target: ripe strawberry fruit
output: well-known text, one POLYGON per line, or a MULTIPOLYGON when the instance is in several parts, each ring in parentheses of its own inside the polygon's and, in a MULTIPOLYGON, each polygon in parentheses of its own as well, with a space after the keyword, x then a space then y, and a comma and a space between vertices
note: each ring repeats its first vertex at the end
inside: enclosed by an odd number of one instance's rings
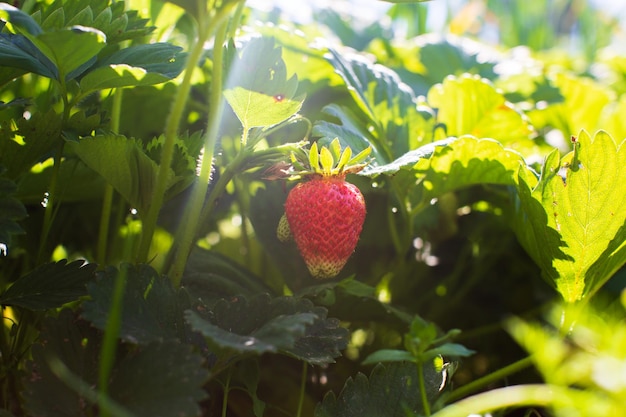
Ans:
POLYGON ((298 184, 290 191, 285 204, 285 219, 281 219, 278 230, 279 238, 283 239, 291 234, 312 276, 322 279, 335 277, 341 270, 356 247, 366 214, 365 202, 362 194, 356 186, 345 181, 346 174, 362 169, 364 165, 353 165, 369 155, 369 149, 352 158, 349 146, 341 153, 339 141, 335 139, 330 146, 330 150, 324 146, 318 155, 316 142, 312 145, 309 155, 310 171, 306 172, 305 181, 298 184))

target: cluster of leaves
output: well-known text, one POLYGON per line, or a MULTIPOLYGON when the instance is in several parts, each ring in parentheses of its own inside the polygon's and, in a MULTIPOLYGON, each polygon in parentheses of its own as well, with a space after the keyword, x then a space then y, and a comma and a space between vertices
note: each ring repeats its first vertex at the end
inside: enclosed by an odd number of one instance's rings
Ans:
MULTIPOLYGON (((0 3, 0 214, 0 295, 4 324, 0 331, 0 414, 18 416, 105 415, 277 415, 306 413, 320 417, 436 415, 465 415, 510 406, 547 406, 566 416, 573 406, 590 417, 599 403, 607 416, 623 405, 624 381, 610 378, 607 369, 624 367, 624 356, 613 348, 623 337, 618 308, 602 323, 575 309, 602 291, 613 300, 626 259, 625 127, 620 119, 626 100, 620 87, 534 58, 520 62, 514 53, 487 55, 488 48, 463 38, 420 36, 411 45, 388 36, 380 21, 363 28, 328 10, 323 21, 344 44, 311 42, 319 27, 262 25, 244 29, 244 1, 207 2, 187 0, 152 5, 152 24, 122 2, 58 0, 22 9, 0 3), (286 194, 289 161, 307 161, 307 142, 316 140, 312 148, 329 144, 336 157, 369 154, 367 167, 348 176, 364 193, 369 211, 358 249, 336 282, 315 282, 293 247, 277 240, 276 231, 286 194), (509 333, 532 355, 546 384, 520 386, 518 403, 498 403, 498 389, 445 406, 453 400, 510 376, 507 364, 521 355, 503 329, 499 317, 536 311, 537 303, 564 301, 566 322, 552 320, 554 332, 517 320, 508 322, 509 333), (524 64, 528 71, 510 74, 495 69, 524 64), (460 344, 452 341, 465 329, 478 329, 460 344), (535 395, 549 386, 554 397, 535 395)), ((395 5, 388 15, 397 21, 421 20, 423 8, 395 5)), ((626 79, 618 61, 612 71, 626 79)))

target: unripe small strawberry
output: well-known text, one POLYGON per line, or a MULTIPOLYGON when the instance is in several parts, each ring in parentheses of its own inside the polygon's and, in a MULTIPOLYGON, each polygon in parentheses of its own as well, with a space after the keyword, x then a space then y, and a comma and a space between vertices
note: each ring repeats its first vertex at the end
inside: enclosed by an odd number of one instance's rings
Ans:
POLYGON ((349 163, 364 159, 370 151, 364 152, 351 159, 351 151, 348 147, 341 154, 338 140, 331 142, 331 150, 324 147, 318 155, 316 143, 311 148, 310 155, 311 175, 305 176, 305 181, 298 184, 290 191, 285 204, 285 215, 289 230, 286 231, 283 218, 278 229, 278 237, 292 236, 312 276, 322 279, 334 277, 340 272, 355 249, 362 229, 366 214, 365 200, 357 187, 345 181, 346 173, 362 169, 363 165, 350 167, 349 163))

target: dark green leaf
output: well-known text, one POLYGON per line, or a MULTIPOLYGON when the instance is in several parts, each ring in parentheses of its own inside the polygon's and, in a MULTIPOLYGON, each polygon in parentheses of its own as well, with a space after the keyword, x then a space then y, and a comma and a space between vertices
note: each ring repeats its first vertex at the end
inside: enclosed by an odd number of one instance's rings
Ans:
MULTIPOLYGON (((39 341, 33 347, 33 362, 29 364, 25 381, 25 407, 34 415, 49 417, 79 416, 96 414, 96 406, 93 402, 98 376, 102 334, 84 321, 76 319, 69 310, 63 310, 58 318, 47 318, 43 325, 39 341), (66 375, 58 373, 56 363, 60 363, 92 392, 77 391, 66 375)), ((170 340, 155 342, 143 347, 127 351, 119 349, 118 354, 120 359, 114 364, 108 389, 110 401, 137 417, 172 416, 199 416, 198 403, 207 396, 202 387, 208 377, 208 371, 203 365, 203 358, 192 351, 192 347, 170 340)))
POLYGON ((425 352, 421 359, 428 360, 440 355, 446 357, 458 358, 459 357, 466 357, 470 356, 475 353, 473 350, 468 349, 464 346, 459 344, 453 343, 446 343, 436 347, 425 352))
MULTIPOLYGON (((422 405, 418 384, 417 368, 415 364, 404 362, 396 362, 386 365, 378 364, 372 371, 369 378, 360 373, 353 379, 349 378, 338 397, 332 392, 327 393, 323 400, 315 409, 315 417, 405 417, 407 409, 414 412, 423 412, 422 405)), ((430 402, 437 396, 443 381, 443 375, 435 370, 433 366, 424 366, 424 375, 427 397, 430 402)))
POLYGON ((10 67, 15 70, 6 74, 1 80, 5 82, 26 72, 32 72, 50 78, 58 78, 58 71, 54 63, 47 57, 29 40, 24 36, 20 34, 4 34, 0 33, 0 62, 3 67, 10 67))
POLYGON ((209 377, 207 368, 203 366, 203 358, 198 354, 193 352, 191 347, 172 340, 161 342, 154 342, 136 352, 130 353, 116 365, 111 381, 110 394, 112 398, 139 417, 173 416, 188 417, 198 416, 200 412, 199 402, 207 397, 207 393, 201 388, 209 377))
POLYGON ((32 17, 8 3, 0 3, 0 21, 8 21, 18 30, 22 30, 33 35, 37 35, 41 33, 42 29, 32 17))
POLYGON ((254 353, 258 355, 267 352, 280 352, 314 364, 325 364, 333 362, 335 357, 340 356, 340 350, 346 348, 348 337, 348 331, 340 327, 338 320, 326 318, 327 310, 321 307, 315 307, 309 300, 292 297, 280 297, 272 299, 267 295, 257 295, 248 299, 242 296, 234 297, 229 301, 223 300, 216 303, 208 318, 192 311, 187 312, 187 319, 194 329, 202 333, 213 348, 225 353, 229 351, 254 353))
POLYGON ((87 264, 83 261, 75 261, 68 264, 65 259, 56 263, 46 264, 21 277, 0 296, 0 304, 5 305, 18 306, 33 310, 42 310, 60 307, 64 304, 74 301, 87 293, 86 284, 93 280, 96 264, 87 264))
POLYGON ((27 374, 25 378, 24 400, 26 408, 30 414, 45 417, 55 417, 82 416, 94 411, 94 407, 80 394, 70 388, 54 374, 50 367, 51 358, 60 360, 70 371, 92 387, 96 385, 98 373, 101 344, 101 338, 98 331, 85 322, 77 319, 69 310, 65 309, 60 314, 58 318, 47 317, 42 325, 42 331, 37 342, 32 348, 32 361, 27 364, 27 374))
POLYGON ((125 289, 122 304, 122 312, 120 338, 133 343, 146 344, 156 340, 178 339, 187 340, 188 336, 183 317, 184 310, 190 308, 191 304, 184 289, 174 290, 168 278, 161 276, 150 266, 143 264, 132 266, 128 264, 123 264, 120 271, 113 267, 108 267, 102 272, 98 272, 98 279, 87 287, 91 299, 83 303, 83 312, 82 317, 89 321, 97 328, 105 329, 111 313, 111 306, 115 282, 118 277, 125 280, 125 289))

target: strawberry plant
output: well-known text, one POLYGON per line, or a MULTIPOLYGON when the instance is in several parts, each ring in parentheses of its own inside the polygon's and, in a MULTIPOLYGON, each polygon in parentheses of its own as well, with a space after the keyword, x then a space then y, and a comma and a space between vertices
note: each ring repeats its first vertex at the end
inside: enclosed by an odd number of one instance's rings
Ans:
POLYGON ((502 415, 624 416, 626 358, 623 352, 626 305, 626 131, 623 121, 626 67, 618 49, 620 21, 588 2, 466 2, 441 14, 445 1, 363 1, 385 17, 373 19, 328 8, 316 9, 309 19, 241 0, 197 0, 145 1, 27 0, 0 4, 0 416, 274 416, 361 417, 502 415), (449 19, 437 30, 431 22, 444 13, 449 19), (562 48, 566 38, 577 48, 562 48))

